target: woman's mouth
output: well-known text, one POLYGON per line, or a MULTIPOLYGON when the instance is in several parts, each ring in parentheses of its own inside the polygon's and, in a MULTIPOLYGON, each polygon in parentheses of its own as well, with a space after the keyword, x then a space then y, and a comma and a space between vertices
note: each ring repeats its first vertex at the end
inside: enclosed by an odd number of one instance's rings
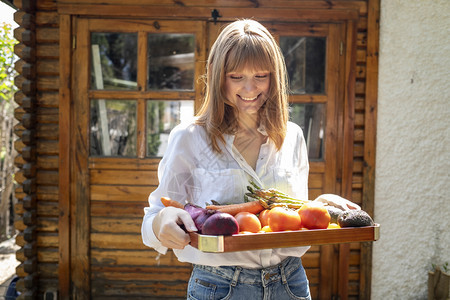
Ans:
POLYGON ((254 97, 246 97, 239 95, 238 94, 239 98, 240 98, 245 101, 252 102, 250 101, 254 101, 260 96, 258 95, 254 97))

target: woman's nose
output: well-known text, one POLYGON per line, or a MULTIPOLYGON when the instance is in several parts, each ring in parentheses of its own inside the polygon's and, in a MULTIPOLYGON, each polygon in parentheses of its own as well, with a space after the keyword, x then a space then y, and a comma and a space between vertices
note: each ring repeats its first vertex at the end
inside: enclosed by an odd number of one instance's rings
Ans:
POLYGON ((244 87, 246 91, 252 91, 256 89, 256 83, 251 79, 249 79, 245 81, 244 87))

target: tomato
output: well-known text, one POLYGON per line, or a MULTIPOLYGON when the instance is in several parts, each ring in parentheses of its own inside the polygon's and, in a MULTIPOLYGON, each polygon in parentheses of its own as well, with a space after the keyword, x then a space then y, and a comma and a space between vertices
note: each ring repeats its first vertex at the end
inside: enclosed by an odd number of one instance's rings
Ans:
POLYGON ((268 216, 268 222, 269 226, 272 231, 298 230, 300 229, 301 225, 301 219, 298 213, 294 210, 281 207, 274 207, 269 211, 268 216))
POLYGON ((237 214, 236 213, 235 218, 238 223, 240 232, 249 232, 256 233, 260 231, 262 226, 261 227, 261 223, 256 215, 252 213, 248 212, 241 212, 237 214))
POLYGON ((265 225, 267 226, 263 226, 260 231, 262 233, 268 232, 272 232, 272 231, 269 225, 265 225))
POLYGON ((324 205, 320 203, 316 202, 310 202, 302 205, 298 212, 299 216, 300 215, 302 223, 302 226, 308 229, 326 229, 330 223, 331 217, 324 205))
POLYGON ((268 214, 270 210, 268 209, 264 209, 264 210, 260 212, 258 217, 261 223, 262 228, 263 227, 268 225, 268 214))

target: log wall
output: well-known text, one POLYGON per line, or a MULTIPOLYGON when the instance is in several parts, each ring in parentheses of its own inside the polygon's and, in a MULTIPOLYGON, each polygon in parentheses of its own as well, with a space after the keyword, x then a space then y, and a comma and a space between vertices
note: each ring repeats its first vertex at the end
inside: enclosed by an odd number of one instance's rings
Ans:
MULTIPOLYGON (((21 299, 39 299, 47 289, 69 289, 67 279, 62 277, 65 272, 58 268, 61 257, 61 241, 67 241, 59 232, 68 232, 69 228, 60 228, 61 218, 67 218, 59 203, 61 194, 66 193, 58 187, 60 174, 67 174, 67 170, 60 170, 59 117, 61 105, 68 105, 60 103, 60 61, 64 60, 60 55, 60 26, 69 26, 60 23, 60 14, 69 12, 78 5, 84 5, 86 15, 89 9, 97 9, 106 14, 121 15, 116 10, 122 10, 124 15, 134 11, 136 15, 142 15, 142 11, 167 14, 169 10, 173 18, 210 19, 211 1, 184 0, 180 1, 144 1, 87 0, 79 1, 21 0, 15 2, 19 9, 15 14, 15 21, 21 26, 15 30, 15 36, 19 43, 14 50, 20 59, 15 66, 20 75, 14 81, 20 90, 14 98, 19 105, 14 114, 19 123, 14 130, 19 138, 15 145, 19 153, 15 163, 20 169, 15 178, 19 185, 16 191, 18 203, 15 209, 18 217, 15 226, 21 231, 16 241, 21 247, 16 256, 21 263, 16 272, 21 278, 17 285, 22 294, 21 299), (136 11, 139 6, 146 9, 136 11)), ((235 1, 214 1, 214 8, 223 7, 228 12, 238 12, 244 8, 265 10, 278 9, 296 9, 299 18, 306 17, 318 10, 330 10, 330 20, 343 9, 357 10, 356 63, 354 90, 354 142, 350 150, 353 154, 352 181, 350 197, 373 216, 373 209, 376 103, 379 0, 355 1, 235 1)), ((179 283, 189 277, 189 270, 171 254, 161 257, 160 263, 166 266, 163 270, 156 265, 149 264, 139 269, 140 252, 124 255, 123 250, 115 251, 121 238, 94 233, 110 226, 111 219, 105 218, 99 213, 91 225, 94 232, 92 243, 100 246, 90 254, 93 262, 92 280, 107 281, 121 280, 118 273, 110 273, 106 263, 96 267, 97 262, 113 261, 121 265, 125 272, 131 265, 136 273, 127 273, 150 283, 145 289, 156 298, 167 297, 181 297, 185 290, 185 283, 179 283), (155 284, 162 280, 173 281, 172 290, 155 284)), ((355 243, 347 246, 334 246, 333 251, 342 250, 348 251, 348 299, 370 299, 371 245, 355 243)), ((317 250, 313 247, 305 267, 310 268, 309 275, 312 282, 317 282, 320 278, 317 269, 320 264, 317 250)), ((107 195, 102 186, 105 174, 97 174, 92 170, 92 178, 98 178, 98 183, 90 192, 95 201, 107 195)), ((131 223, 123 225, 125 231, 138 225, 131 223)), ((92 294, 102 298, 94 288, 92 294)), ((111 291, 112 295, 117 291, 119 298, 122 290, 111 291)), ((156 253, 152 252, 149 257, 156 258, 156 253)), ((132 289, 132 284, 125 288, 132 289)))

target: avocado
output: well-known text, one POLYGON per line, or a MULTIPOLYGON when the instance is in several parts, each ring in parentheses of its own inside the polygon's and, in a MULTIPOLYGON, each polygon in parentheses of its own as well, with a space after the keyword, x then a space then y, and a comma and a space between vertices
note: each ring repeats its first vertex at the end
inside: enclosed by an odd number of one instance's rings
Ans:
POLYGON ((348 211, 342 212, 338 218, 338 223, 342 228, 345 227, 356 227, 373 226, 374 224, 373 220, 372 219, 367 212, 366 212, 362 210, 350 210, 348 211))
POLYGON ((332 206, 328 205, 324 207, 326 207, 328 212, 330 215, 331 216, 330 223, 337 223, 338 218, 344 211, 339 208, 332 206))

